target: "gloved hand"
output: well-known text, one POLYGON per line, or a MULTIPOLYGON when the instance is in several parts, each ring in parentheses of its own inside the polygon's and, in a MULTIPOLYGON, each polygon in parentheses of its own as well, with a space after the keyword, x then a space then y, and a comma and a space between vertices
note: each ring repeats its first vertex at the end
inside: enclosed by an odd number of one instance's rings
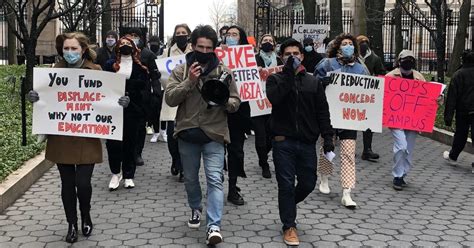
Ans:
POLYGON ((282 70, 282 72, 286 75, 290 76, 294 76, 294 71, 295 71, 293 67, 294 59, 294 57, 293 56, 289 56, 282 70))
POLYGON ((324 153, 326 153, 334 151, 335 148, 332 137, 329 137, 324 139, 323 149, 324 153))
POLYGON ((119 98, 118 103, 118 104, 124 108, 128 107, 128 106, 130 102, 130 98, 127 96, 123 96, 119 98))
POLYGON ((32 103, 37 102, 39 100, 39 96, 37 92, 33 90, 31 90, 30 92, 29 90, 28 96, 28 100, 32 103))

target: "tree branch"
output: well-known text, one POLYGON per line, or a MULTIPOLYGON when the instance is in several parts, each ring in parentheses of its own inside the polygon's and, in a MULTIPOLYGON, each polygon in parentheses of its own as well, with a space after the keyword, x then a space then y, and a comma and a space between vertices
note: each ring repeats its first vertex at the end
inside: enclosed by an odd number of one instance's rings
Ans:
POLYGON ((405 5, 406 4, 402 2, 401 4, 400 4, 407 15, 416 22, 420 25, 426 29, 431 33, 435 31, 434 30, 423 22, 421 21, 417 18, 411 13, 410 12, 405 5))

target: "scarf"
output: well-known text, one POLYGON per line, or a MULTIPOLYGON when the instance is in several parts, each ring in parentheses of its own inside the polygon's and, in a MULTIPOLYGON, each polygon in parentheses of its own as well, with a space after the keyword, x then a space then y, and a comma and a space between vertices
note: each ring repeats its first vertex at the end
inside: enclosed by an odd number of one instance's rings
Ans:
POLYGON ((266 67, 273 67, 277 66, 277 62, 276 55, 274 52, 271 52, 269 56, 266 52, 260 52, 259 54, 262 59, 263 59, 265 66, 266 67))
POLYGON ((372 51, 369 49, 368 49, 365 56, 361 57, 363 56, 359 55, 359 59, 363 62, 365 62, 365 59, 369 57, 371 54, 372 56, 372 51))

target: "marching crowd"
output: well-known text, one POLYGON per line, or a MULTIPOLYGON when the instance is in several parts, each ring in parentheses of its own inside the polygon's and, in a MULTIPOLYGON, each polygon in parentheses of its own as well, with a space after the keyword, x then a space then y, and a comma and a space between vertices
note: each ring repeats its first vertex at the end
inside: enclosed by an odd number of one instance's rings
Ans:
MULTIPOLYGON (((307 37, 301 42, 290 38, 278 45, 271 33, 261 36, 255 47, 258 68, 282 67, 282 71, 269 76, 266 82, 266 94, 272 106, 271 114, 251 117, 249 102, 242 102, 231 70, 216 57, 215 49, 250 44, 245 30, 238 26, 223 27, 217 32, 209 26, 198 26, 192 31, 185 23, 175 26, 173 36, 165 49, 157 36, 152 36, 146 41, 140 29, 130 28, 119 37, 116 31, 109 31, 104 39, 104 46, 96 50, 92 49, 86 36, 80 33, 66 33, 56 37, 56 47, 60 59, 55 68, 102 70, 126 75, 126 93, 116 103, 124 108, 123 141, 109 140, 105 141, 111 174, 109 190, 117 190, 122 182, 125 188, 135 188, 135 170, 145 162, 141 156, 147 133, 152 135, 150 142, 162 141, 167 143, 172 162, 169 169, 172 175, 178 176, 177 181, 184 183, 190 210, 190 217, 187 224, 190 228, 199 228, 203 213, 202 192, 199 180, 199 173, 202 159, 207 183, 206 234, 207 244, 216 244, 224 241, 220 231, 224 202, 224 171, 228 174, 227 201, 241 206, 245 203, 237 178, 246 178, 243 145, 248 134, 255 133, 255 145, 262 176, 267 179, 272 177, 268 157, 271 150, 278 186, 278 204, 283 233, 283 241, 288 245, 299 245, 296 225, 297 207, 313 190, 319 177, 319 191, 324 194, 330 194, 329 181, 334 165, 325 155, 335 150, 335 139, 339 139, 342 195, 341 204, 349 209, 358 206, 350 194, 356 184, 356 169, 355 159, 357 131, 332 128, 329 107, 325 92, 332 72, 342 72, 364 75, 384 75, 425 81, 423 75, 415 70, 416 60, 413 52, 405 49, 398 55, 394 70, 387 72, 380 58, 372 51, 369 39, 362 35, 341 34, 327 44, 327 54, 316 53, 315 41, 307 37), (163 80, 154 59, 171 57, 185 54, 185 62, 174 69, 167 80, 163 80), (316 144, 319 137, 321 148, 317 157, 316 144)), ((47 135, 46 158, 57 164, 61 179, 61 195, 68 224, 67 243, 76 242, 78 237, 77 199, 79 203, 82 235, 88 236, 92 234, 93 224, 90 214, 92 189, 91 182, 94 165, 102 162, 102 146, 99 139, 56 135, 47 135)), ((469 128, 474 126, 474 84, 468 80, 474 75, 474 52, 468 51, 463 54, 463 65, 454 76, 449 86, 445 108, 445 122, 449 126, 456 115, 456 130, 452 150, 442 155, 448 162, 455 163, 466 142, 469 128)), ((417 131, 390 129, 393 139, 393 189, 400 190, 407 186, 406 179, 411 169, 417 131)), ((363 160, 378 161, 379 155, 372 150, 372 133, 369 129, 363 133, 363 160)), ((31 102, 37 102, 41 96, 32 90, 28 95, 31 102)), ((444 98, 440 95, 437 103, 442 104, 444 98)))

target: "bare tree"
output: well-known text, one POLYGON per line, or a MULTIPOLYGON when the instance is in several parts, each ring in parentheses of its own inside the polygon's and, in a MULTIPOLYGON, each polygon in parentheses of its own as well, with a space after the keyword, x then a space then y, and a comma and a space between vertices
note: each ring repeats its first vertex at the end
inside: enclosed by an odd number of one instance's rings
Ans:
POLYGON ((316 1, 314 0, 303 0, 304 14, 304 22, 307 24, 316 24, 316 1))
POLYGON ((395 54, 393 55, 397 56, 403 49, 403 45, 402 26, 402 14, 403 10, 402 5, 402 0, 396 0, 394 12, 395 33, 395 54))
POLYGON ((56 9, 56 0, 20 0, 14 1, 0 0, 0 5, 7 17, 12 16, 14 17, 15 22, 11 22, 12 18, 6 18, 8 26, 19 41, 23 44, 26 60, 26 76, 27 88, 28 90, 32 89, 33 75, 33 69, 36 63, 36 49, 38 37, 50 21, 56 19, 69 13, 82 1, 78 0, 75 0, 66 8, 59 10, 56 9), (16 21, 18 29, 14 26, 16 21))
POLYGON ((220 0, 214 0, 210 8, 209 9, 209 13, 211 21, 214 26, 216 31, 218 31, 221 25, 225 22, 226 18, 226 11, 227 7, 224 1, 220 0))
MULTIPOLYGON (((8 60, 8 64, 17 64, 16 38, 13 32, 14 28, 13 30, 9 25, 7 28, 7 33, 8 37, 7 46, 8 49, 7 54, 8 60)), ((8 21, 14 25, 10 25, 12 26, 16 26, 16 21, 14 15, 7 15, 6 18, 11 19, 8 21)), ((10 2, 10 4, 14 3, 14 0, 6 0, 10 2)))
POLYGON ((367 35, 367 23, 366 4, 366 0, 357 0, 359 1, 354 1, 354 7, 353 12, 354 14, 352 30, 353 35, 367 35))
POLYGON ((385 0, 365 0, 366 16, 366 28, 368 37, 370 38, 371 48, 377 55, 383 59, 384 54, 383 49, 383 25, 385 4, 385 0))
POLYGON ((330 1, 330 39, 333 39, 338 35, 343 32, 342 13, 342 0, 334 0, 330 1))
POLYGON ((448 66, 447 76, 452 76, 455 71, 461 63, 461 55, 464 49, 467 35, 467 29, 469 25, 469 16, 471 9, 471 0, 463 0, 460 9, 459 22, 455 37, 453 49, 448 66))

